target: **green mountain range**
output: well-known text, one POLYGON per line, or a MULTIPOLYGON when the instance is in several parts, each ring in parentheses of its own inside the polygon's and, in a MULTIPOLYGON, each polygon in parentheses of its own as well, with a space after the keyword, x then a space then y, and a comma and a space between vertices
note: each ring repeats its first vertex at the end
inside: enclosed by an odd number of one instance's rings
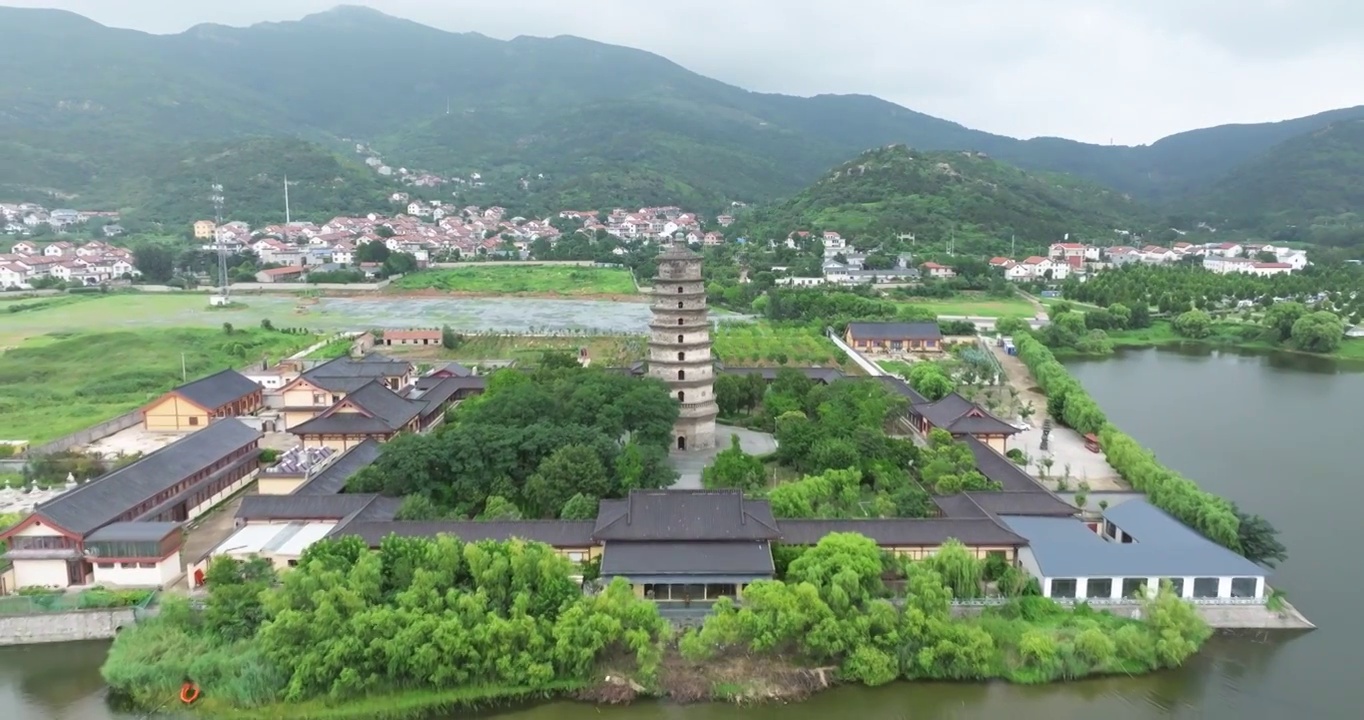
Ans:
MULTIPOLYGON (((922 150, 971 150, 1034 173, 1034 179, 1061 172, 1151 205, 1226 217, 1242 201, 1228 173, 1244 171, 1276 147, 1335 124, 1364 117, 1364 106, 1279 123, 1225 126, 1181 133, 1141 147, 1100 146, 1056 138, 1021 140, 978 131, 863 95, 824 95, 808 98, 752 92, 698 75, 655 54, 572 37, 495 39, 476 34, 450 33, 362 8, 342 7, 295 21, 236 28, 205 24, 172 36, 113 29, 64 11, 0 8, 0 26, 11 28, 0 49, 0 199, 32 199, 46 193, 83 206, 98 202, 141 203, 126 185, 147 186, 147 160, 173 174, 232 141, 263 136, 298 138, 354 160, 355 142, 379 151, 386 163, 450 175, 480 173, 486 184, 463 195, 471 202, 496 202, 531 209, 674 203, 712 212, 734 201, 761 202, 792 196, 832 167, 871 147, 900 143, 922 150)), ((291 155, 261 156, 259 174, 304 176, 284 165, 291 155)), ((197 179, 161 176, 174 187, 195 186, 197 179)))
POLYGON ((834 230, 854 236, 890 237, 913 233, 916 243, 938 245, 953 239, 955 250, 968 254, 991 254, 1010 247, 1010 237, 1018 237, 1020 253, 1035 252, 1071 233, 1078 239, 1120 240, 1114 231, 1149 226, 1155 219, 1146 208, 1120 193, 1064 174, 1029 173, 975 151, 922 151, 899 145, 871 150, 829 172, 822 179, 785 202, 758 209, 745 218, 740 229, 758 237, 783 237, 796 230, 834 230))
POLYGON ((1329 245, 1356 245, 1364 241, 1364 119, 1339 122, 1281 143, 1262 155, 1233 170, 1207 190, 1185 202, 1191 215, 1212 209, 1214 223, 1230 229, 1253 229, 1280 241, 1309 241, 1329 245))

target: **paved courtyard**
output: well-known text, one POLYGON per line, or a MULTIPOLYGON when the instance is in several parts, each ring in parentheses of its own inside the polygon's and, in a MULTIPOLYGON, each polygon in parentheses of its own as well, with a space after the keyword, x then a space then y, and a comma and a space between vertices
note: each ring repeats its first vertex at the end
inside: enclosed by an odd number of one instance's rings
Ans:
POLYGON ((1080 482, 1088 483, 1092 491, 1117 490, 1129 489, 1118 473, 1109 464, 1102 454, 1088 451, 1080 434, 1055 422, 1049 440, 1049 451, 1045 453, 1040 450, 1042 424, 1046 416, 1046 398, 1040 391, 1027 368, 1017 356, 1008 354, 1001 348, 991 345, 990 349, 999 361, 1009 382, 1018 392, 1020 402, 1031 403, 1037 413, 1029 419, 1031 426, 1010 440, 1009 448, 1018 448, 1029 457, 1028 471, 1041 480, 1043 473, 1040 461, 1047 458, 1052 460, 1051 468, 1046 473, 1046 484, 1056 490, 1055 478, 1064 478, 1073 491, 1080 482))
POLYGON ((1021 449, 1029 459, 1028 472, 1043 481, 1050 488, 1057 489, 1058 483, 1056 479, 1063 477, 1070 490, 1075 490, 1080 482, 1087 482, 1092 491, 1108 491, 1128 489, 1121 477, 1108 463, 1103 455, 1086 450, 1083 437, 1074 430, 1054 424, 1050 434, 1048 452, 1043 452, 1040 448, 1042 433, 1040 425, 1031 426, 1010 440, 1009 447, 1021 449), (1048 457, 1052 462, 1050 469, 1046 469, 1039 463, 1048 457))
POLYGON ((738 436, 742 450, 751 455, 766 455, 775 451, 777 447, 775 439, 770 434, 732 426, 716 425, 716 446, 713 450, 689 452, 676 451, 670 452, 670 463, 680 476, 671 489, 702 489, 701 478, 702 470, 709 465, 718 453, 730 447, 731 437, 738 436))
MULTIPOLYGON (((90 452, 95 452, 107 458, 138 453, 146 455, 188 435, 189 433, 148 432, 142 425, 136 425, 90 444, 85 449, 90 452)), ((283 451, 299 445, 297 437, 285 432, 271 432, 264 435, 261 442, 261 447, 283 451)))

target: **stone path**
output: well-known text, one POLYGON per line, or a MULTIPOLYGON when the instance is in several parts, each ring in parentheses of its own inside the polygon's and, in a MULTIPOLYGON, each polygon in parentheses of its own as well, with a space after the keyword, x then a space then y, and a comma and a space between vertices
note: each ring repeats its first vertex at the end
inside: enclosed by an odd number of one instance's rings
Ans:
POLYGON ((680 476, 670 489, 702 489, 701 477, 703 469, 708 466, 719 452, 729 448, 731 443, 731 437, 738 436, 741 448, 748 454, 759 456, 770 454, 775 451, 777 446, 774 438, 769 434, 737 427, 717 425, 716 432, 716 447, 712 450, 688 452, 674 451, 670 453, 670 463, 680 476))

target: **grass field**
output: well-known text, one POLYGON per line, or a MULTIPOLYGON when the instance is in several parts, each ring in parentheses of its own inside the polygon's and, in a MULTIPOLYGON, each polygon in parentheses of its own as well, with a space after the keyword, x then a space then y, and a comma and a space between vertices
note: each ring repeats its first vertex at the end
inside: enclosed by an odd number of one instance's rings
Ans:
POLYGON ((774 327, 763 323, 723 323, 714 332, 714 353, 724 363, 736 366, 775 366, 780 365, 837 367, 845 357, 830 340, 816 332, 805 328, 774 327))
POLYGON ((903 304, 928 308, 939 316, 993 317, 997 318, 1010 317, 1029 318, 1036 314, 1032 304, 1020 297, 1004 298, 997 298, 978 295, 963 294, 953 298, 918 298, 902 301, 903 304))
MULTIPOLYGON (((1175 333, 1169 321, 1155 320, 1149 328, 1130 330, 1108 331, 1115 347, 1144 347, 1192 342, 1222 347, 1232 347, 1250 350, 1283 351, 1294 352, 1291 348, 1286 348, 1261 340, 1245 340, 1236 332, 1245 325, 1237 323, 1214 323, 1212 327, 1213 333, 1210 337, 1199 340, 1192 340, 1175 333)), ((1324 357, 1355 361, 1364 361, 1364 338, 1344 339, 1338 351, 1324 357)))
POLYGON ((145 403, 181 383, 182 353, 187 377, 193 379, 229 367, 241 367, 266 355, 274 361, 314 343, 315 337, 244 328, 229 335, 218 329, 169 329, 73 334, 46 337, 0 354, 0 438, 46 442, 122 414, 145 403))
POLYGON ((494 295, 513 294, 550 294, 567 296, 618 295, 634 295, 637 290, 629 270, 621 268, 529 265, 524 266, 490 265, 486 267, 466 267, 454 269, 436 269, 416 272, 399 279, 389 288, 401 291, 433 290, 494 295))
POLYGON ((259 325, 262 319, 270 319, 278 327, 300 325, 291 314, 298 301, 295 297, 253 296, 245 299, 243 305, 235 308, 209 310, 205 294, 171 293, 114 293, 105 295, 61 296, 12 301, 0 306, 0 348, 31 344, 42 340, 36 337, 54 333, 98 332, 121 329, 136 330, 152 327, 186 326, 219 327, 226 321, 242 329, 259 325), (9 313, 8 307, 41 303, 39 307, 9 313))

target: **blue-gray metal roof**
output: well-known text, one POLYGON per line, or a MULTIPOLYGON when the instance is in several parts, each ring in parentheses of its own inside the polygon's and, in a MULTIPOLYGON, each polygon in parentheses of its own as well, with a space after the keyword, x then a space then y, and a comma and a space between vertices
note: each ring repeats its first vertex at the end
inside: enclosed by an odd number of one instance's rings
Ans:
POLYGON ((1005 516, 1000 519, 1026 539, 1042 574, 1051 578, 1094 577, 1257 577, 1268 575, 1268 570, 1209 540, 1143 500, 1134 500, 1108 510, 1104 516, 1135 539, 1132 543, 1112 542, 1094 532, 1078 519, 1042 517, 1005 516))

